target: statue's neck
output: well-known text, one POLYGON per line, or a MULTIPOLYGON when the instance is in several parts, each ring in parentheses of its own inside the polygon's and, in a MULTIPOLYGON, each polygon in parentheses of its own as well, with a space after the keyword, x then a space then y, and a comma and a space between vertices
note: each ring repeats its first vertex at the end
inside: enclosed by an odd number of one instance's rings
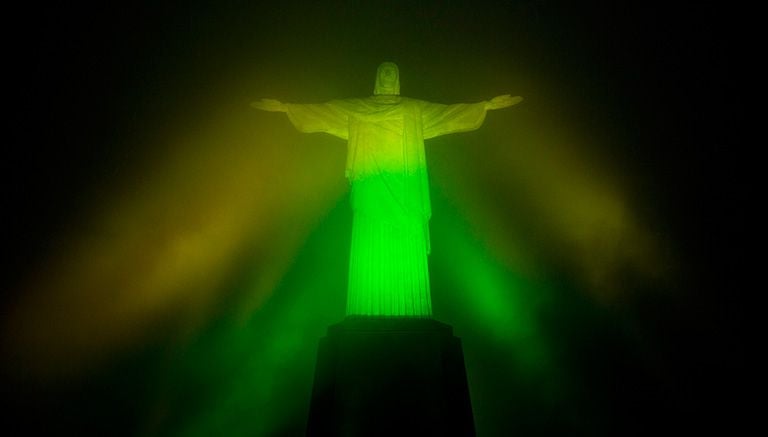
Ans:
POLYGON ((373 98, 376 102, 383 103, 399 103, 401 100, 401 96, 400 96, 396 94, 378 94, 373 96, 373 98))

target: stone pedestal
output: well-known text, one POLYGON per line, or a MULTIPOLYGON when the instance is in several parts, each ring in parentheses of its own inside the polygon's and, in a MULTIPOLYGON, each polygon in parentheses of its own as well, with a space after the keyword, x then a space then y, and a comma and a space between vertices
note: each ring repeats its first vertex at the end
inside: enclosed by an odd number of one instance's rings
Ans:
POLYGON ((350 317, 328 329, 328 335, 320 341, 307 432, 309 436, 474 436, 474 426, 460 339, 453 336, 451 326, 430 319, 350 317))

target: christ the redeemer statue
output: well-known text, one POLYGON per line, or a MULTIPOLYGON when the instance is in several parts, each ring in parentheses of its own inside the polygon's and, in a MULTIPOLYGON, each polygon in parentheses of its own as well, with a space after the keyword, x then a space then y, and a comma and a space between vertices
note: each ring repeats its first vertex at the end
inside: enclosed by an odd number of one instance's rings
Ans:
POLYGON ((424 144, 425 139, 453 133, 474 130, 480 127, 488 110, 504 108, 519 103, 523 98, 504 95, 478 103, 445 105, 401 97, 398 67, 394 63, 384 62, 378 67, 373 97, 335 100, 319 104, 293 104, 265 98, 251 104, 255 108, 268 111, 285 112, 292 123, 301 132, 324 132, 348 141, 346 175, 351 186, 351 200, 353 219, 346 316, 407 317, 431 318, 432 312, 427 257, 430 251, 428 224, 431 214, 424 144))

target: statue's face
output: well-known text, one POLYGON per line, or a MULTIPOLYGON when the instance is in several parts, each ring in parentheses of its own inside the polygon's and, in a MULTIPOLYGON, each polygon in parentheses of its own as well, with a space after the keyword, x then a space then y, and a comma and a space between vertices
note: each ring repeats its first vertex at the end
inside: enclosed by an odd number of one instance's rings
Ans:
POLYGON ((374 94, 379 95, 399 95, 400 90, 399 75, 399 71, 397 65, 391 62, 384 62, 377 68, 376 82, 374 90, 374 94))
POLYGON ((394 87, 398 80, 398 73, 395 67, 387 64, 383 66, 380 70, 379 74, 379 78, 380 84, 386 87, 394 87))

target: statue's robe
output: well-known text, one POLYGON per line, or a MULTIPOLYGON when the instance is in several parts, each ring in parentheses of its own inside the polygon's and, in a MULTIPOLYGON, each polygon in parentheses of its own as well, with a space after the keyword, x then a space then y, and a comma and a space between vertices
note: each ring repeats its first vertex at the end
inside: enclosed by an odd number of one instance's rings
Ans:
POLYGON ((347 316, 387 316, 428 317, 432 315, 427 258, 430 248, 428 225, 431 213, 424 146, 424 140, 441 135, 477 129, 483 123, 486 112, 485 103, 444 105, 396 96, 380 96, 366 98, 338 100, 320 104, 286 104, 288 117, 297 129, 303 132, 325 132, 348 141, 346 175, 351 185, 351 202, 353 210, 353 224, 348 289, 347 316))

